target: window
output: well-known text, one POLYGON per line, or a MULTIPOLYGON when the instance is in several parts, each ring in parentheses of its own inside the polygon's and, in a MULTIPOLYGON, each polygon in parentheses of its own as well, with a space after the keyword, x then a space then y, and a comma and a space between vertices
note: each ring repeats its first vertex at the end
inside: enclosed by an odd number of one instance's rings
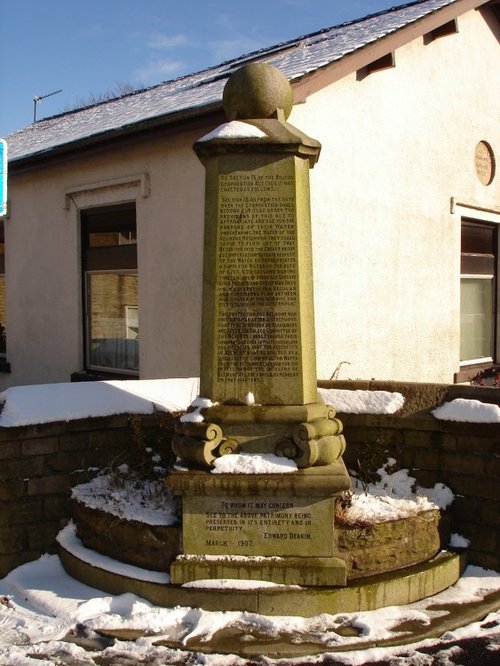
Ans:
POLYGON ((462 219, 461 258, 461 334, 460 355, 461 365, 490 364, 496 361, 497 284, 498 260, 498 225, 484 223, 462 219))
POLYGON ((86 369, 90 370, 137 374, 139 370, 138 352, 139 338, 137 258, 136 215, 134 203, 84 211, 81 212, 82 231, 82 256, 85 314, 86 369))

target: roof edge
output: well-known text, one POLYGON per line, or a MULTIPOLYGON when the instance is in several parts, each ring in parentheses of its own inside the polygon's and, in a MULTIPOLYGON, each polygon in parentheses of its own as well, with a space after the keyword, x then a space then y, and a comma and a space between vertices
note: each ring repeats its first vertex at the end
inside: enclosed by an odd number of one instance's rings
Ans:
POLYGON ((365 44, 356 50, 292 82, 294 93, 294 103, 303 103, 307 97, 320 89, 337 81, 365 67, 375 60, 430 32, 435 29, 467 12, 488 4, 492 0, 457 0, 434 11, 388 34, 374 42, 365 44))
MULTIPOLYGON (((443 24, 471 10, 490 4, 491 0, 455 0, 449 4, 434 10, 373 42, 368 43, 312 72, 290 79, 294 93, 294 103, 301 103, 318 90, 354 72, 378 58, 433 30, 443 24)), ((45 160, 72 152, 76 149, 106 143, 123 137, 136 135, 142 132, 162 127, 168 127, 176 123, 198 119, 215 112, 222 110, 222 100, 167 113, 162 115, 144 119, 34 152, 9 159, 9 167, 17 171, 37 164, 45 160)), ((251 58, 258 58, 270 52, 285 51, 302 40, 323 34, 334 28, 357 24, 368 19, 406 8, 422 4, 426 0, 416 0, 327 28, 263 49, 229 60, 222 64, 179 77, 170 82, 178 81, 229 65, 234 66, 251 58)), ((153 86, 136 91, 108 100, 43 119, 49 121, 158 88, 168 82, 163 82, 153 86)))

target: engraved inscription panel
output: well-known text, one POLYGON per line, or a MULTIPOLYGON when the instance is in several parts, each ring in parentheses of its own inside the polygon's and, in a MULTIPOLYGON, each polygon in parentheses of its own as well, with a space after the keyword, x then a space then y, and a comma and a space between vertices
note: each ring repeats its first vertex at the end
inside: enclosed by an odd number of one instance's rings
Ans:
POLYGON ((185 497, 183 499, 183 549, 186 554, 276 556, 333 556, 333 498, 313 502, 304 498, 256 497, 185 497))
POLYGON ((478 178, 482 184, 487 186, 492 182, 495 175, 495 160, 492 148, 486 141, 481 141, 476 145, 474 159, 475 168, 478 178))
POLYGON ((219 383, 235 382, 246 383, 250 386, 265 379, 281 378, 296 379, 301 371, 298 343, 299 334, 295 178, 292 164, 274 165, 247 171, 235 171, 219 175, 217 258, 216 316, 216 378, 219 383))

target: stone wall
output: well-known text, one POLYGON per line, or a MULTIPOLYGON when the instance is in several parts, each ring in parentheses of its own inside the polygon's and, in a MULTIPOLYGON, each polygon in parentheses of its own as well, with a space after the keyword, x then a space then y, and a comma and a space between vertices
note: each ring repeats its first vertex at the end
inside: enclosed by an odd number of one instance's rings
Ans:
POLYGON ((55 536, 70 517, 69 499, 71 487, 89 480, 101 469, 109 465, 129 461, 142 436, 150 440, 158 439, 161 432, 157 416, 134 417, 134 422, 140 429, 133 435, 128 416, 112 416, 25 427, 0 428, 0 578, 13 568, 27 561, 35 559, 45 552, 53 553, 56 549, 55 536))
MULTIPOLYGON (((455 493, 456 499, 451 509, 452 529, 471 540, 469 551, 470 561, 481 566, 500 570, 498 530, 500 424, 470 424, 436 421, 429 410, 440 402, 458 397, 474 397, 499 404, 500 390, 468 387, 370 382, 319 382, 340 388, 401 391, 407 400, 399 415, 341 415, 348 444, 345 459, 349 469, 357 470, 358 461, 366 468, 393 455, 424 487, 444 482, 455 493)), ((137 432, 133 435, 127 415, 17 428, 0 428, 0 578, 13 568, 46 552, 55 552, 55 535, 70 517, 69 498, 71 487, 87 480, 105 466, 127 460, 137 443, 137 432)), ((134 417, 145 437, 156 440, 160 434, 158 416, 134 417)))

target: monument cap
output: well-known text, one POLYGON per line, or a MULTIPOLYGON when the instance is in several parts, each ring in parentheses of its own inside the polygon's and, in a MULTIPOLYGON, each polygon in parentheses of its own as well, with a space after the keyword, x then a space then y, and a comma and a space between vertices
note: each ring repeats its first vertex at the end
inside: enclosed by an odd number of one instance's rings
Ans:
POLYGON ((229 120, 236 120, 274 118, 278 117, 279 110, 283 111, 285 121, 290 114, 293 106, 293 98, 291 86, 285 75, 277 68, 265 63, 252 63, 242 67, 232 74, 225 86, 223 94, 223 102, 225 114, 229 120))

